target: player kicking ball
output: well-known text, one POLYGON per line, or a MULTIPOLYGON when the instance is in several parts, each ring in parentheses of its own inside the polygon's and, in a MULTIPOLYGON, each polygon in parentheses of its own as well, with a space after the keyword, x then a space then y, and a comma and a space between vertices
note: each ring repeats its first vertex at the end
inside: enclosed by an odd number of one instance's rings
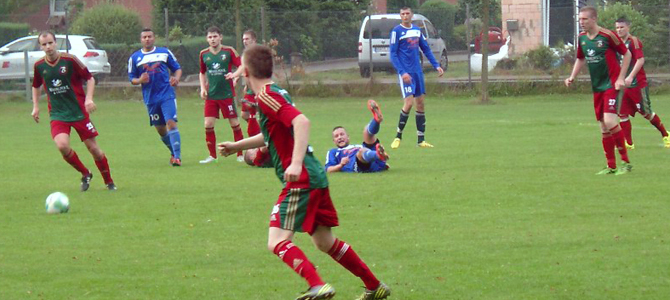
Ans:
POLYGON ((368 109, 372 112, 373 117, 363 130, 363 141, 362 145, 351 145, 349 136, 345 129, 341 126, 335 127, 332 131, 333 141, 336 147, 331 149, 327 154, 325 168, 327 172, 340 172, 363 173, 379 172, 387 170, 390 167, 385 163, 389 157, 375 135, 379 132, 380 124, 383 119, 380 107, 374 100, 370 99, 368 102, 368 109))
POLYGON ((263 46, 253 46, 246 50, 243 59, 243 73, 256 96, 259 121, 262 133, 236 142, 223 142, 217 145, 221 155, 228 156, 242 150, 267 146, 277 175, 284 186, 270 215, 268 242, 268 248, 307 282, 310 288, 296 299, 299 300, 331 299, 335 294, 335 289, 321 278, 313 265, 299 247, 291 242, 296 232, 307 232, 318 249, 326 253, 353 274, 362 279, 366 289, 359 300, 386 299, 391 293, 390 289, 378 280, 349 244, 336 238, 332 232, 332 227, 338 226, 338 216, 329 194, 328 183, 324 169, 315 157, 308 143, 310 124, 309 119, 294 107, 291 99, 286 90, 282 89, 271 80, 273 69, 273 56, 270 48, 263 46))

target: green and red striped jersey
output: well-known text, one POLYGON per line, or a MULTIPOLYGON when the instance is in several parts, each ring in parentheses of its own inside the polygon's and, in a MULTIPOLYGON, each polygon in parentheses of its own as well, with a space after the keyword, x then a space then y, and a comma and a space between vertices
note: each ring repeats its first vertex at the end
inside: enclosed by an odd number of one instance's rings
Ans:
POLYGON ((51 120, 70 122, 78 121, 88 117, 84 104, 85 98, 85 93, 83 87, 83 83, 92 77, 87 68, 76 56, 64 53, 61 53, 56 61, 51 62, 45 57, 37 61, 34 66, 34 77, 32 87, 37 88, 43 85, 48 99, 48 106, 51 120))
POLYGON ((206 74, 209 86, 208 91, 208 98, 214 100, 221 100, 235 97, 233 82, 234 81, 225 79, 225 75, 232 70, 233 66, 238 68, 241 64, 241 59, 234 48, 226 46, 221 46, 221 49, 215 53, 208 48, 201 51, 199 59, 200 65, 200 73, 206 74))
POLYGON ((602 92, 615 87, 615 82, 618 77, 621 68, 618 62, 617 54, 625 55, 627 48, 621 39, 613 32, 607 29, 601 28, 597 35, 592 39, 589 38, 586 32, 582 32, 579 36, 578 40, 577 55, 577 59, 585 59, 589 70, 593 92, 602 92))
MULTIPOLYGON (((641 41, 636 37, 630 35, 628 39, 625 42, 626 46, 632 54, 630 65, 626 75, 630 74, 639 58, 644 58, 643 47, 641 41)), ((647 87, 647 81, 646 74, 643 66, 636 75, 631 87, 647 87)), ((622 59, 622 57, 619 58, 622 59)))

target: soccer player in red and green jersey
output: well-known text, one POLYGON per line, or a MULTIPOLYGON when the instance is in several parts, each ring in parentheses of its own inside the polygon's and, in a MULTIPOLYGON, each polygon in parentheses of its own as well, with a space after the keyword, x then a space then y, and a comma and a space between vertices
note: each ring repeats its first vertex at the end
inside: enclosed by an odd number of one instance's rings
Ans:
MULTIPOLYGON (((219 118, 219 109, 224 119, 228 119, 236 142, 244 138, 234 105, 233 99, 235 94, 233 81, 225 78, 226 74, 230 72, 233 67, 237 68, 241 65, 240 58, 235 49, 221 44, 222 35, 220 29, 215 26, 208 28, 206 37, 209 44, 209 47, 201 51, 199 56, 200 70, 199 76, 201 91, 201 98, 205 100, 204 115, 205 119, 204 122, 206 141, 210 156, 199 162, 203 164, 215 162, 217 157, 216 150, 216 137, 214 127, 216 119, 219 118)), ((242 152, 240 151, 237 156, 238 161, 243 161, 242 152)))
MULTIPOLYGON (((246 83, 244 89, 244 97, 242 103, 242 117, 247 123, 247 133, 249 137, 256 135, 261 132, 256 117, 257 106, 254 93, 246 83)), ((257 38, 256 34, 253 30, 249 29, 244 32, 242 41, 245 49, 257 44, 257 38)), ((239 67, 235 72, 226 75, 227 79, 237 80, 241 75, 243 68, 239 67)))
POLYGON ((72 55, 58 52, 55 35, 51 32, 42 32, 38 37, 38 41, 46 56, 35 63, 32 93, 33 105, 32 116, 35 122, 39 122, 39 109, 40 87, 44 85, 44 89, 47 95, 50 118, 51 135, 58 149, 69 164, 82 174, 81 185, 81 191, 87 191, 93 175, 84 165, 70 145, 70 136, 71 128, 75 129, 83 142, 92 155, 108 189, 116 191, 116 187, 112 179, 107 159, 104 153, 98 145, 95 138, 99 134, 88 115, 97 109, 93 99, 95 81, 85 65, 72 55), (84 92, 83 81, 87 83, 86 92, 84 92))
POLYGON ((565 84, 569 87, 573 82, 584 64, 588 65, 594 97, 593 99, 596 119, 600 124, 602 135, 602 143, 607 161, 607 167, 598 173, 598 175, 611 174, 621 175, 630 172, 632 168, 627 153, 624 136, 619 124, 618 107, 618 95, 625 87, 624 77, 626 72, 621 72, 622 69, 626 70, 630 64, 631 54, 623 42, 614 32, 597 25, 597 10, 591 6, 580 9, 579 22, 584 31, 579 35, 577 49, 577 57, 570 77, 565 80, 565 84), (617 148, 623 162, 621 167, 617 170, 616 165, 615 148, 617 148), (623 56, 622 64, 620 67, 617 57, 617 53, 623 56))
POLYGON ((218 146, 222 155, 226 156, 241 150, 255 148, 267 145, 276 174, 284 186, 270 216, 268 248, 297 273, 305 279, 309 285, 309 289, 296 299, 331 299, 336 291, 321 279, 315 268, 299 247, 292 243, 295 232, 307 232, 318 249, 329 254, 336 261, 364 282, 367 291, 358 299, 384 299, 390 295, 390 289, 378 280, 349 244, 334 237, 331 228, 338 225, 337 213, 329 195, 328 182, 324 168, 314 156, 312 149, 308 144, 310 122, 300 111, 295 108, 288 93, 272 82, 273 56, 270 48, 263 46, 253 46, 244 53, 244 75, 256 95, 261 130, 261 134, 236 142, 222 142, 218 146))
POLYGON ((632 128, 628 117, 633 116, 638 112, 650 122, 661 134, 664 147, 670 148, 670 137, 659 116, 652 111, 648 90, 647 80, 643 65, 645 62, 642 43, 637 37, 630 35, 630 21, 624 18, 620 18, 615 23, 617 33, 624 42, 631 53, 632 57, 625 81, 627 88, 624 93, 622 105, 619 113, 621 120, 620 124, 624 133, 627 148, 633 150, 634 146, 632 138, 632 128))

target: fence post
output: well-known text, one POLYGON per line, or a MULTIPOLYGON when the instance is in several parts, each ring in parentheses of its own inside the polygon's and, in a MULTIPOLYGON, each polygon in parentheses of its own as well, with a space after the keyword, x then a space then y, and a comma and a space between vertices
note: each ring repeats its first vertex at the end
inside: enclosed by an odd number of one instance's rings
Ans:
POLYGON ((165 36, 165 46, 166 48, 169 47, 169 25, 168 20, 169 22, 168 15, 168 8, 166 7, 165 6, 164 10, 165 36))
POLYGON ((373 67, 372 54, 372 20, 370 12, 372 6, 370 6, 367 11, 368 25, 368 37, 369 43, 368 41, 369 55, 369 62, 370 86, 372 89, 374 82, 374 77, 373 73, 374 71, 373 67))
POLYGON ((260 7, 261 19, 261 40, 263 44, 266 42, 266 38, 265 31, 266 31, 265 24, 266 20, 265 19, 265 10, 264 6, 262 6, 260 7))
POLYGON ((235 3, 235 24, 236 44, 236 49, 238 49, 238 51, 242 51, 242 38, 241 29, 240 8, 240 0, 236 0, 235 3))
POLYGON ((468 54, 468 62, 467 60, 468 68, 468 84, 470 89, 472 89, 472 81, 471 60, 471 41, 470 14, 470 5, 468 2, 466 5, 466 39, 468 54))
POLYGON ((24 80, 25 84, 26 98, 29 102, 32 100, 30 80, 29 69, 29 60, 28 51, 27 49, 23 51, 24 55, 24 69, 25 73, 24 80))

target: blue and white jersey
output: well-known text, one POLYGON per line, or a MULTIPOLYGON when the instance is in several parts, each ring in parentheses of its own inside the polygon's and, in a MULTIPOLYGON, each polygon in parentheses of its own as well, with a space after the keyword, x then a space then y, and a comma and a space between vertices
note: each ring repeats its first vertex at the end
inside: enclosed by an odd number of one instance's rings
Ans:
POLYGON ((398 24, 390 33, 390 57, 393 64, 399 75, 407 73, 422 73, 419 49, 420 48, 433 66, 434 68, 438 68, 439 64, 436 60, 429 47, 425 37, 421 32, 420 28, 413 24, 410 28, 406 28, 402 24, 398 24))
POLYGON ((334 166, 339 165, 344 157, 349 157, 349 162, 341 168, 340 172, 358 172, 358 166, 356 156, 357 154, 363 146, 361 145, 349 145, 342 148, 334 148, 329 150, 327 154, 325 165, 326 170, 330 167, 334 166))
POLYGON ((153 51, 145 52, 141 49, 132 54, 128 62, 128 74, 130 82, 135 78, 139 78, 142 73, 148 73, 150 78, 149 82, 142 85, 142 90, 144 102, 148 105, 168 100, 174 100, 176 97, 174 90, 169 81, 170 75, 170 71, 175 72, 181 68, 176 58, 171 51, 163 47, 154 47, 153 51))

